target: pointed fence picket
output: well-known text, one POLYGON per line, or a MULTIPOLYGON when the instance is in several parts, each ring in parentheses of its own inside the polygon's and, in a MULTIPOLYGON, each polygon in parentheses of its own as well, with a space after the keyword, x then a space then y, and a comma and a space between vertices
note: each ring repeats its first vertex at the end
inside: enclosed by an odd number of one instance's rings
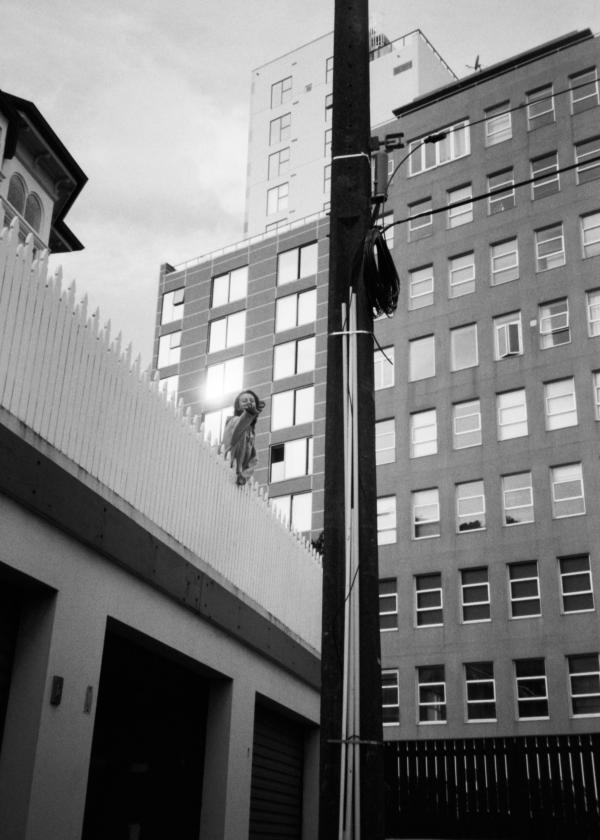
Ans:
POLYGON ((269 506, 265 493, 253 481, 241 489, 235 484, 234 473, 218 448, 205 440, 199 420, 160 392, 158 379, 141 372, 139 356, 132 362, 132 346, 122 349, 120 334, 112 340, 110 322, 101 327, 99 311, 89 314, 87 296, 78 304, 75 283, 65 289, 60 271, 48 278, 47 253, 35 254, 32 238, 20 244, 14 224, 0 232, 0 405, 32 430, 199 557, 314 648, 320 647, 321 559, 305 539, 289 530, 279 514, 269 506))

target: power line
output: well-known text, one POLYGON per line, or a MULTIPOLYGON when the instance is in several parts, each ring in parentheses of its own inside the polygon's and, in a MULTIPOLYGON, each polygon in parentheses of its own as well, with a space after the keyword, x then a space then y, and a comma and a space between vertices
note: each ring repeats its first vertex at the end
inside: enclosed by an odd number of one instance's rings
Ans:
MULTIPOLYGON (((430 210, 400 219, 387 225, 382 228, 383 232, 397 225, 402 224, 420 218, 426 217, 447 211, 453 208, 462 206, 486 199, 492 196, 498 197, 503 193, 507 192, 506 188, 502 189, 497 189, 466 199, 450 203, 440 208, 433 208, 430 210)), ((549 179, 548 174, 542 174, 522 181, 513 183, 512 190, 540 181, 549 179)), ((556 175, 573 170, 582 166, 583 162, 578 162, 555 170, 556 175)), ((585 161, 585 164, 600 163, 600 155, 585 161)))

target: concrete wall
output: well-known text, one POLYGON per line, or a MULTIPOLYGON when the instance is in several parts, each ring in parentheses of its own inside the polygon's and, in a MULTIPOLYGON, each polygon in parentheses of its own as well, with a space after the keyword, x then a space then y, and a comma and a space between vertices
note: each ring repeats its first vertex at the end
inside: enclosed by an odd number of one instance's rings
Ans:
MULTIPOLYGON (((210 670, 215 678, 211 684, 202 814, 202 837, 240 839, 248 834, 254 708, 257 692, 299 716, 306 723, 309 776, 317 775, 314 745, 319 695, 313 686, 247 646, 169 595, 153 587, 4 495, 0 495, 0 570, 17 572, 40 587, 27 596, 18 640, 0 764, 0 834, 4 840, 77 840, 81 832, 104 639, 108 619, 112 619, 210 670), (64 678, 62 701, 57 707, 49 703, 52 679, 56 674, 64 678), (90 714, 83 711, 87 686, 92 688, 94 700, 90 714)), ((305 838, 314 837, 315 789, 307 802, 305 838)))

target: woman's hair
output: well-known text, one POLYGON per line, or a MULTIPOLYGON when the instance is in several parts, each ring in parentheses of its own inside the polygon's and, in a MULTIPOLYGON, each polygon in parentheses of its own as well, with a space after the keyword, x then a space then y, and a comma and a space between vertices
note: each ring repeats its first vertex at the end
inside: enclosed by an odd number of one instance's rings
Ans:
MULTIPOLYGON (((239 393, 234 402, 234 415, 238 416, 242 414, 243 410, 240 404, 240 399, 243 394, 251 394, 254 399, 256 407, 259 413, 264 407, 265 403, 261 401, 258 397, 256 393, 249 389, 245 389, 239 393)), ((258 417, 258 413, 252 422, 252 426, 254 426, 258 417)))

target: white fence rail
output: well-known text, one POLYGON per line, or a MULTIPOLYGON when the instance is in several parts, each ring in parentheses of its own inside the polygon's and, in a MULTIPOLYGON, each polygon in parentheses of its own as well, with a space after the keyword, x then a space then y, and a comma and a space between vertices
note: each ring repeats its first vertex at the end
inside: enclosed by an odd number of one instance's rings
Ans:
POLYGON ((141 373, 139 358, 132 363, 131 345, 122 353, 120 336, 110 342, 110 322, 101 330, 98 310, 88 317, 87 298, 77 304, 74 285, 63 291, 60 272, 48 279, 46 254, 34 260, 32 240, 21 246, 14 225, 0 234, 0 405, 202 559, 317 650, 320 646, 321 558, 304 539, 287 528, 254 483, 241 488, 234 483, 234 474, 217 450, 204 441, 197 420, 160 394, 157 381, 150 381, 148 373, 141 373))

